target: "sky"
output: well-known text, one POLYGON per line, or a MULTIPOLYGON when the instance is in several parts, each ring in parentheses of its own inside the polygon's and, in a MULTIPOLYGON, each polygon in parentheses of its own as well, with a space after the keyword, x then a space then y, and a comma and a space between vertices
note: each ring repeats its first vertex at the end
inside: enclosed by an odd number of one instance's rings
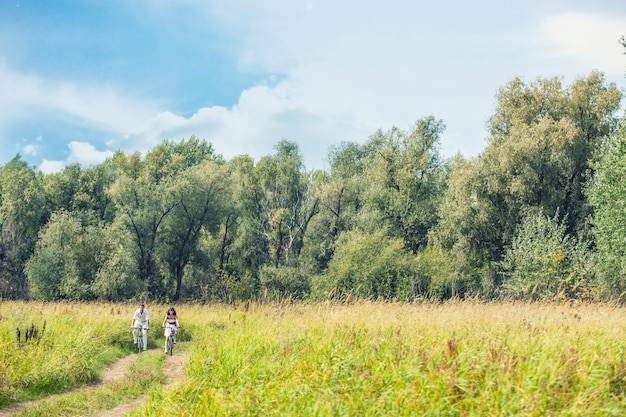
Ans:
POLYGON ((529 83, 539 78, 560 77, 565 86, 597 69, 622 90, 626 87, 626 56, 619 40, 626 32, 626 3, 622 0, 479 0, 471 2, 456 0, 319 0, 54 0, 5 0, 0 3, 0 167, 19 154, 23 161, 45 173, 59 172, 69 164, 78 163, 85 168, 100 163, 117 151, 146 153, 165 140, 177 142, 192 136, 208 141, 226 160, 245 153, 256 160, 275 153, 275 145, 283 139, 298 144, 307 170, 328 168, 328 150, 346 141, 364 143, 374 132, 395 127, 408 131, 421 118, 432 116, 443 121, 446 127, 440 138, 440 153, 444 158, 460 153, 468 157, 479 155, 487 145, 486 122, 495 109, 497 91, 517 76, 529 83))

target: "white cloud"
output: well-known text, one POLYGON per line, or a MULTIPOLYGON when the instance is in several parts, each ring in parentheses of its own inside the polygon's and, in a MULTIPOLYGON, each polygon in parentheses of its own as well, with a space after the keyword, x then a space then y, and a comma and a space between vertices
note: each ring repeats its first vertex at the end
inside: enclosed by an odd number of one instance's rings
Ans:
POLYGON ((101 162, 108 157, 113 156, 114 152, 109 150, 99 151, 92 145, 86 142, 69 142, 70 154, 67 161, 71 163, 76 162, 84 166, 89 166, 97 164, 101 162))
MULTIPOLYGON (((268 76, 268 83, 245 88, 234 105, 202 107, 186 118, 165 105, 166 96, 153 101, 138 99, 120 87, 87 85, 83 83, 49 80, 33 74, 18 73, 0 65, 0 128, 18 119, 37 118, 37 113, 59 115, 91 130, 104 132, 108 149, 100 150, 83 139, 69 143, 70 154, 65 161, 44 160, 39 169, 58 170, 62 164, 77 162, 87 165, 101 162, 115 150, 147 152, 165 139, 176 141, 193 135, 213 143, 217 152, 228 158, 244 153, 257 158, 271 153, 273 145, 283 138, 298 143, 309 168, 320 168, 330 146, 345 140, 362 141, 379 128, 408 128, 416 119, 430 115, 443 119, 448 126, 443 136, 444 153, 477 154, 484 146, 485 127, 497 88, 517 75, 536 76, 538 68, 550 70, 549 76, 561 75, 565 69, 584 75, 594 68, 623 77, 626 57, 617 41, 626 27, 625 18, 577 14, 556 14, 541 21, 532 46, 532 22, 524 21, 508 26, 506 16, 517 16, 525 4, 478 3, 456 14, 448 12, 453 2, 428 3, 405 0, 375 3, 319 1, 215 2, 187 0, 206 13, 209 25, 221 27, 221 35, 235 46, 240 70, 273 74, 268 76), (537 60, 536 44, 550 53, 537 60), (506 10, 506 15, 500 16, 492 9, 506 10), (571 59, 579 64, 572 70, 571 59)), ((149 2, 154 8, 168 4, 149 2)))
POLYGON ((41 112, 45 114, 52 111, 67 116, 74 117, 101 129, 116 131, 130 130, 135 126, 138 120, 145 120, 157 111, 153 103, 136 99, 107 85, 95 86, 65 81, 49 80, 33 74, 25 74, 14 71, 4 65, 0 65, 0 106, 3 110, 0 114, 0 127, 7 125, 11 121, 22 118, 30 118, 41 112))
POLYGON ((102 162, 108 157, 113 156, 114 152, 109 150, 101 151, 97 150, 94 146, 86 142, 73 142, 68 143, 70 153, 66 160, 62 161, 54 161, 46 159, 39 165, 39 170, 46 174, 51 173, 60 172, 67 164, 77 163, 84 167, 96 165, 102 162))
POLYGON ((38 145, 32 144, 28 144, 24 146, 23 149, 24 154, 33 156, 37 156, 39 154, 40 148, 38 145))
MULTIPOLYGON (((497 39, 484 34, 493 22, 488 5, 479 4, 461 17, 449 13, 449 6, 406 1, 387 3, 368 3, 319 1, 310 9, 298 2, 271 1, 267 2, 226 3, 210 4, 208 13, 214 21, 240 34, 239 64, 247 70, 260 69, 281 74, 282 81, 275 86, 264 90, 255 88, 244 91, 237 106, 229 110, 231 118, 238 119, 236 124, 225 123, 235 138, 242 122, 254 126, 252 137, 264 141, 266 150, 284 134, 301 145, 304 155, 312 160, 308 165, 318 167, 329 146, 344 140, 362 141, 379 128, 386 129, 393 127, 408 128, 417 119, 431 115, 444 120, 448 126, 444 135, 443 149, 448 155, 461 150, 466 154, 476 153, 482 149, 486 132, 484 126, 497 85, 489 71, 472 72, 475 68, 468 68, 468 60, 483 61, 482 57, 473 56, 472 48, 490 48, 506 41, 507 34, 498 34, 497 39), (258 113, 246 112, 246 106, 253 107, 269 120, 262 123, 258 113)), ((511 61, 498 56, 498 63, 511 61)))
POLYGON ((41 164, 40 164, 38 168, 42 173, 47 174, 56 173, 62 171, 65 166, 66 166, 66 162, 64 161, 52 161, 45 159, 44 158, 41 164))
POLYGON ((164 139, 176 141, 193 135, 213 143, 217 152, 228 158, 243 154, 250 155, 256 159, 272 153, 272 147, 279 141, 284 139, 298 143, 308 168, 322 168, 323 160, 330 146, 345 140, 361 140, 374 132, 378 126, 359 119, 359 115, 351 106, 351 101, 327 93, 335 87, 339 88, 340 80, 333 80, 329 89, 316 88, 321 82, 331 83, 322 67, 299 69, 273 87, 261 85, 244 90, 235 105, 230 108, 219 106, 202 108, 187 119, 168 112, 162 112, 149 119, 143 127, 131 133, 126 140, 140 146, 142 151, 150 150, 164 139), (307 78, 319 74, 312 81, 307 78))
POLYGON ((579 13, 566 13, 545 18, 540 24, 536 39, 537 42, 548 49, 548 54, 560 58, 570 58, 585 68, 595 68, 607 74, 616 75, 623 75, 626 68, 626 59, 623 46, 617 41, 626 33, 626 18, 603 15, 595 15, 579 13))

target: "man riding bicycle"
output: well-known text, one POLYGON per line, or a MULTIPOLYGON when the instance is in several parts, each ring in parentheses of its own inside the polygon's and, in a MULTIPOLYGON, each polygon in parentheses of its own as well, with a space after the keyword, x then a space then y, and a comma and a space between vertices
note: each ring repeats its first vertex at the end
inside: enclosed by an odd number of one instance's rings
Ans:
POLYGON ((147 350, 147 330, 149 330, 150 318, 149 313, 142 302, 139 307, 135 312, 132 319, 131 326, 133 331, 133 335, 134 343, 137 344, 138 340, 138 329, 140 328, 142 333, 143 343, 143 351, 147 350))

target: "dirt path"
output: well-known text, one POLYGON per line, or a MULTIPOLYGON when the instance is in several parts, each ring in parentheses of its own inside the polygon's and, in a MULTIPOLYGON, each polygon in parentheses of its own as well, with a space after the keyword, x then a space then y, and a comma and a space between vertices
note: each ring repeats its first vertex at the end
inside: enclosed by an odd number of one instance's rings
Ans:
MULTIPOLYGON (((163 371, 166 377, 165 381, 163 385, 163 389, 169 388, 176 384, 184 382, 186 375, 185 376, 186 362, 186 356, 181 352, 166 357, 163 363, 163 371)), ((145 401, 145 397, 142 396, 128 403, 122 404, 114 408, 94 415, 94 417, 122 417, 136 407, 140 406, 145 401)))
MULTIPOLYGON (((8 417, 21 410, 31 407, 33 407, 42 402, 59 396, 82 391, 87 391, 98 387, 105 384, 110 384, 125 376, 130 365, 137 355, 128 355, 103 369, 99 380, 91 384, 63 393, 53 395, 40 399, 26 402, 18 403, 0 410, 0 417, 8 417)), ((173 355, 166 357, 163 363, 163 371, 166 377, 163 387, 165 389, 176 383, 179 383, 185 380, 186 357, 182 352, 178 352, 173 355)), ((141 397, 130 402, 94 415, 100 417, 120 417, 144 402, 145 398, 141 397)))
POLYGON ((130 364, 134 359, 134 355, 128 355, 104 368, 101 373, 100 379, 86 386, 80 387, 70 391, 49 396, 36 400, 19 403, 17 403, 6 408, 0 410, 0 417, 7 417, 17 412, 26 408, 33 407, 46 400, 70 393, 92 389, 104 384, 111 383, 124 376, 130 364))
POLYGON ((184 382, 186 376, 185 371, 187 364, 187 359, 185 355, 181 352, 177 352, 171 356, 167 356, 163 364, 163 371, 166 377, 163 389, 167 389, 176 384, 184 382))

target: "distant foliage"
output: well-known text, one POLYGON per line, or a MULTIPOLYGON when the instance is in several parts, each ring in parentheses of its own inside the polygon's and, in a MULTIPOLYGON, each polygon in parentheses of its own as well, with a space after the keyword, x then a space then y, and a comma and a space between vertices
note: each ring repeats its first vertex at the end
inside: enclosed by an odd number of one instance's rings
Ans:
POLYGON ((274 146, 274 153, 256 160, 244 154, 227 161, 215 153, 212 144, 194 137, 176 142, 165 140, 144 154, 118 152, 97 166, 84 168, 75 163, 54 174, 41 174, 18 157, 0 168, 0 297, 51 300, 99 300, 220 301, 294 299, 369 299, 396 300, 510 297, 528 299, 622 297, 626 290, 626 128, 617 124, 622 93, 597 70, 565 87, 559 77, 532 80, 514 79, 497 92, 495 110, 488 122, 488 146, 478 157, 457 155, 444 161, 438 153, 445 123, 429 115, 406 129, 395 127, 378 131, 362 142, 344 142, 328 151, 328 169, 307 171, 298 144, 282 139, 274 146))
POLYGON ((594 214, 592 219, 594 235, 597 243, 597 248, 602 274, 603 285, 610 295, 624 298, 623 294, 626 289, 626 158, 626 122, 622 121, 618 128, 598 153, 597 161, 594 165, 595 175, 586 191, 591 204, 594 209, 594 214))
POLYGON ((318 279, 316 291, 318 297, 326 297, 342 299, 359 298, 406 300, 410 294, 413 294, 415 271, 414 257, 405 249, 402 240, 388 238, 384 233, 364 234, 357 232, 347 232, 340 237, 335 254, 329 265, 328 272, 318 279))
POLYGON ((581 77, 569 86, 564 86, 559 78, 539 79, 529 83, 520 78, 514 79, 498 92, 496 109, 489 121, 489 145, 478 158, 455 161, 440 211, 440 220, 436 228, 436 237, 446 249, 463 251, 467 260, 479 259, 483 265, 491 266, 502 260, 505 253, 511 245, 527 212, 537 211, 551 217, 557 212, 569 235, 589 239, 589 204, 583 192, 587 182, 593 173, 589 164, 597 149, 611 132, 622 95, 616 85, 607 83, 601 73, 594 71, 587 77, 581 77))
POLYGON ((86 227, 82 227, 81 222, 70 213, 64 210, 60 210, 52 215, 51 219, 43 229, 33 255, 26 264, 25 270, 29 280, 31 295, 35 298, 45 300, 68 299, 94 299, 90 287, 97 270, 93 261, 87 258, 94 259, 93 242, 89 237, 86 227))
POLYGON ((100 231, 100 240, 101 246, 99 254, 99 267, 92 285, 91 290, 98 299, 110 301, 120 301, 134 299, 145 299, 147 294, 147 288, 144 282, 140 282, 135 260, 133 243, 129 232, 114 223, 100 231))
POLYGON ((428 247, 418 253, 416 257, 415 264, 416 275, 413 281, 412 293, 414 297, 421 296, 429 299, 440 300, 444 300, 452 298, 462 297, 471 292, 472 284, 466 280, 469 274, 462 274, 459 269, 460 265, 454 253, 433 245, 429 245, 428 247))
POLYGON ((590 299, 596 296, 595 288, 597 275, 595 262, 586 245, 566 234, 566 225, 555 218, 549 218, 541 214, 534 213, 525 218, 518 233, 500 265, 504 276, 502 287, 502 294, 508 297, 531 300, 574 299, 590 299))
POLYGON ((279 300, 288 299, 304 299, 308 298, 310 291, 310 277, 298 268, 288 267, 280 267, 264 266, 260 271, 261 299, 279 300))
POLYGON ((37 175, 34 168, 28 166, 18 155, 4 166, 0 168, 0 296, 10 298, 22 298, 28 295, 27 279, 24 273, 24 265, 36 244, 40 229, 44 224, 48 215, 46 211, 46 198, 40 182, 41 177, 37 175))

